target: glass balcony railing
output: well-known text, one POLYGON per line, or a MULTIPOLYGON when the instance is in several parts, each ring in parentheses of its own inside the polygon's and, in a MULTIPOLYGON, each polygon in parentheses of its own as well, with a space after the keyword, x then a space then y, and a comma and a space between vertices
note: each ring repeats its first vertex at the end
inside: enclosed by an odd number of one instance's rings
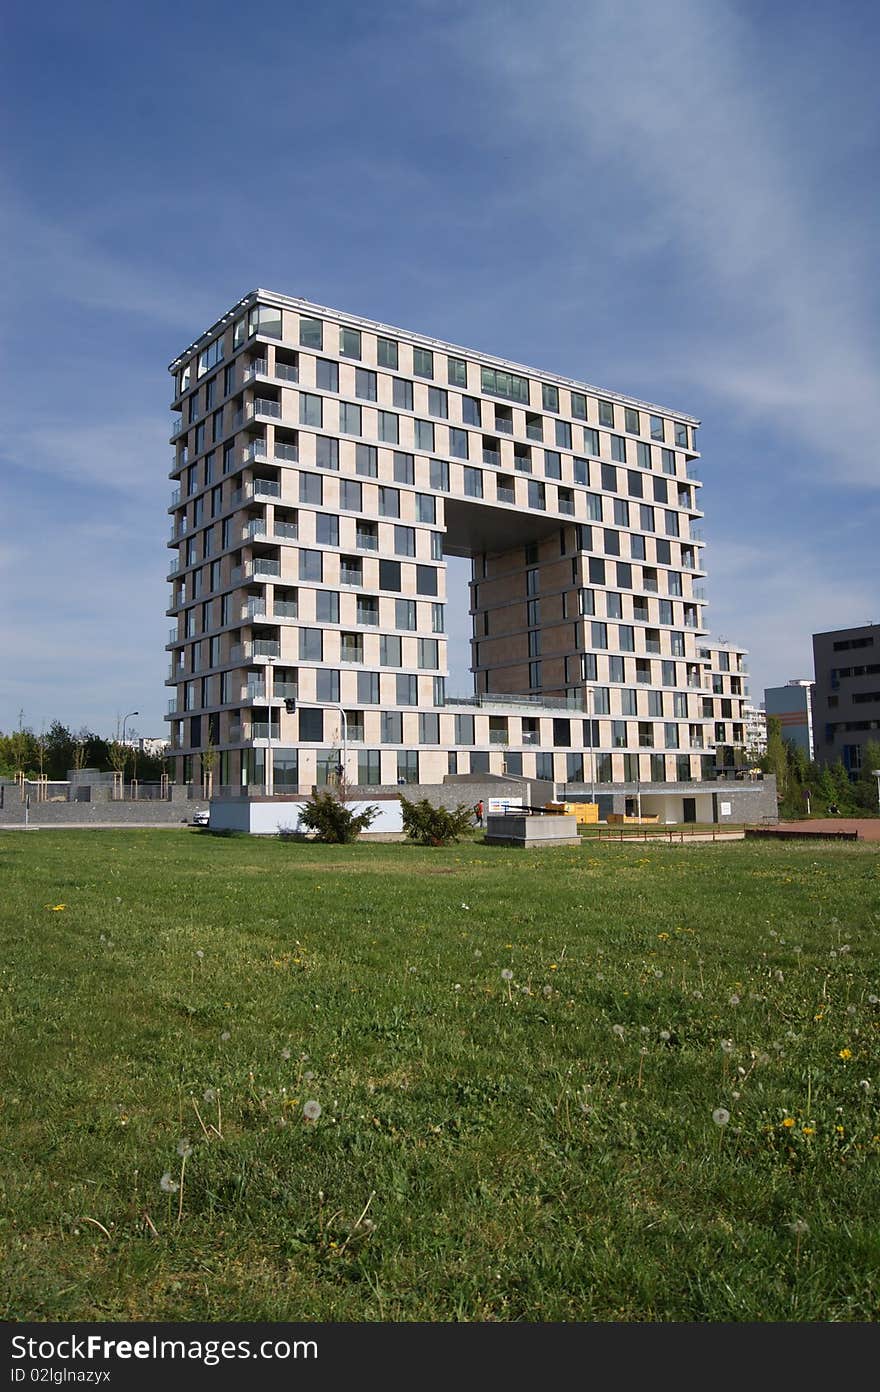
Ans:
POLYGON ((276 441, 274 448, 274 457, 285 462, 298 462, 298 448, 293 445, 276 441))
POLYGON ((281 572, 280 562, 269 559, 256 559, 251 563, 250 574, 254 576, 265 576, 276 577, 280 576, 281 572))
POLYGON ((263 497, 281 497, 281 484, 274 480, 255 478, 252 485, 253 495, 263 497))
POLYGON ((273 532, 275 536, 290 540, 296 540, 298 537, 298 528, 296 524, 276 520, 273 524, 273 532))
POLYGON ((252 404, 252 414, 256 416, 263 416, 275 418, 281 418, 281 403, 270 399, 255 398, 252 404))

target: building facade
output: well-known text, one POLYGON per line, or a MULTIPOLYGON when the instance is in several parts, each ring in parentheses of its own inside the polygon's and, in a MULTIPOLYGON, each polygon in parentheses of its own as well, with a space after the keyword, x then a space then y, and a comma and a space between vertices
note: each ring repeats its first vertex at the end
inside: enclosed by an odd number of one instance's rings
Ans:
POLYGON ((334 781, 342 767, 350 784, 440 783, 448 774, 488 773, 591 784, 685 783, 715 776, 715 746, 742 743, 743 669, 722 667, 744 649, 718 648, 721 690, 711 686, 712 660, 705 657, 696 419, 632 398, 283 295, 257 289, 246 296, 172 363, 174 408, 171 523, 169 719, 178 781, 198 780, 205 760, 217 789, 293 792, 334 781), (470 557, 475 695, 465 701, 448 701, 445 559, 449 555, 470 557))
POLYGON ((704 679, 707 690, 702 699, 702 717, 711 722, 706 738, 714 747, 716 772, 722 774, 734 773, 747 763, 745 712, 749 693, 746 661, 747 649, 726 641, 709 639, 700 647, 700 656, 705 665, 704 679))
POLYGON ((763 707, 757 708, 746 703, 743 712, 746 741, 746 757, 751 762, 756 762, 767 752, 767 723, 766 712, 763 707))
POLYGON ((813 696, 814 683, 807 679, 791 679, 783 686, 765 689, 764 707, 767 716, 774 716, 780 720, 782 737, 802 750, 810 761, 814 759, 813 696))
POLYGON ((813 635, 815 683, 813 702, 816 759, 825 765, 841 761, 850 773, 857 774, 862 770, 864 749, 869 742, 880 743, 880 625, 869 625, 813 635))

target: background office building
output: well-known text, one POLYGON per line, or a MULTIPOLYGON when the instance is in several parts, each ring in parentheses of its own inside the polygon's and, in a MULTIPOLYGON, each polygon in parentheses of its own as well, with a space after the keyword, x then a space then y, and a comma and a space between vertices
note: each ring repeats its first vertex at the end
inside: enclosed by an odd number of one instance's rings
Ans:
POLYGON ((865 745, 880 742, 880 625, 868 625, 813 635, 815 683, 813 709, 817 761, 827 765, 841 761, 850 773, 857 774, 862 770, 865 745))
POLYGON ((806 679, 791 679, 783 686, 766 688, 764 694, 764 707, 766 715, 780 719, 782 738, 803 750, 809 760, 814 759, 813 704, 813 682, 806 679))
POLYGON ((218 788, 293 791, 332 782, 341 763, 351 784, 440 783, 447 775, 487 772, 577 784, 675 783, 714 777, 716 735, 723 728, 724 747, 737 743, 744 687, 735 648, 725 650, 732 667, 715 693, 705 657, 695 418, 625 396, 262 289, 246 296, 175 360, 172 476, 169 710, 178 781, 198 780, 204 759, 218 788), (475 692, 457 701, 447 697, 447 555, 470 557, 475 692))
POLYGON ((745 748, 746 742, 745 710, 749 693, 746 659, 747 650, 736 644, 723 640, 706 639, 700 649, 700 656, 704 664, 704 682, 706 690, 702 698, 702 715, 710 724, 707 737, 715 752, 715 768, 717 773, 726 774, 742 769, 747 761, 745 748))

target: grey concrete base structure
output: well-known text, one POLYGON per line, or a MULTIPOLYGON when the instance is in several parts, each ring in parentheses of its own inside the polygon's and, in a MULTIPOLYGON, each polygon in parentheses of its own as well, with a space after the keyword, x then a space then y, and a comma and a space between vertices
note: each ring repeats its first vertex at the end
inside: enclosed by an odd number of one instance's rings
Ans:
POLYGON ((522 816, 509 813, 504 815, 490 815, 487 820, 486 842, 528 847, 576 846, 580 845, 576 816, 548 814, 534 816, 522 816))
POLYGON ((29 810, 21 800, 16 785, 6 785, 0 812, 0 826, 24 826, 41 827, 84 825, 91 826, 167 826, 189 823, 196 808, 207 806, 207 801, 190 800, 188 787, 172 784, 170 800, 111 800, 104 785, 92 800, 51 801, 37 802, 32 796, 29 810))

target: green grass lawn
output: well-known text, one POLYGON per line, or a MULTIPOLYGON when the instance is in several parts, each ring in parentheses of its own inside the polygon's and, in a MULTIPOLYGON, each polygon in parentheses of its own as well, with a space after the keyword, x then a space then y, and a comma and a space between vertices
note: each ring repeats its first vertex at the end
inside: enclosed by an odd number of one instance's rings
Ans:
POLYGON ((374 844, 333 847, 160 830, 0 834, 3 951, 2 1317, 13 1320, 866 1321, 880 1316, 880 1114, 878 1110, 880 852, 859 844, 590 845, 536 853, 466 843, 443 851, 374 844))

